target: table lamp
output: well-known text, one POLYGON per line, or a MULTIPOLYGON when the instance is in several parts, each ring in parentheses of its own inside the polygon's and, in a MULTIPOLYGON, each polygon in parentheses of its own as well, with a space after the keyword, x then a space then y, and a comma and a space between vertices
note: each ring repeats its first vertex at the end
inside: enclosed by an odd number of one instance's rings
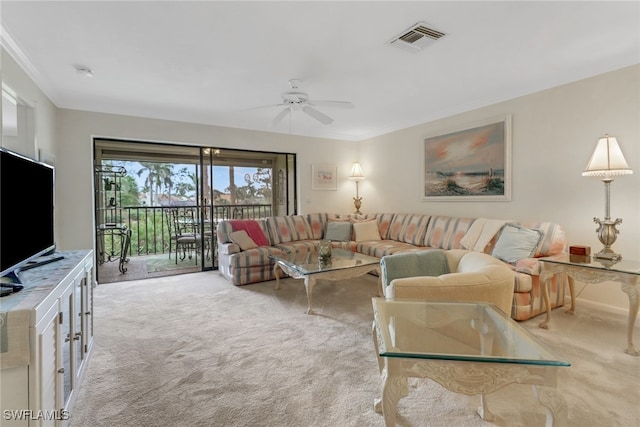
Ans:
POLYGON ((616 138, 612 137, 607 134, 598 140, 596 147, 586 168, 583 172, 581 176, 596 176, 601 178, 605 186, 605 215, 604 220, 594 217, 594 222, 598 224, 596 232, 600 241, 605 247, 593 257, 596 258, 616 261, 620 260, 623 256, 612 251, 611 246, 616 240, 619 232, 616 227, 618 224, 622 223, 622 219, 618 218, 613 222, 610 217, 610 186, 614 176, 631 174, 634 172, 629 168, 616 138))

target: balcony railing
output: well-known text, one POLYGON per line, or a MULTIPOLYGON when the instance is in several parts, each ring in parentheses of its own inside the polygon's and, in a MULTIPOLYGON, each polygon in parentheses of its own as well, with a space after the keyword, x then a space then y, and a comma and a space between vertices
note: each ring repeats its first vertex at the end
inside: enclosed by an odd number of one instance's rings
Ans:
POLYGON ((258 219, 267 217, 272 215, 272 209, 271 205, 244 204, 244 205, 189 206, 147 206, 125 207, 118 209, 118 214, 123 216, 119 218, 105 218, 105 222, 125 224, 131 232, 131 243, 129 256, 140 256, 169 253, 170 245, 170 209, 191 209, 195 208, 199 215, 211 224, 213 231, 218 221, 230 219, 258 219))

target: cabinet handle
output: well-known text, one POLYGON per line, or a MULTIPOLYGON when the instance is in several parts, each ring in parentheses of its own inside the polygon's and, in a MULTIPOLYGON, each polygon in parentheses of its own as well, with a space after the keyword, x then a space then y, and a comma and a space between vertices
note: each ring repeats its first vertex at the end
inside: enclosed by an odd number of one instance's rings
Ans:
POLYGON ((58 371, 58 373, 64 374, 63 373, 65 372, 64 368, 60 368, 58 371))
POLYGON ((77 332, 77 334, 76 332, 73 339, 76 340, 80 340, 82 334, 81 332, 77 332))
POLYGON ((70 335, 67 335, 65 338, 64 342, 69 342, 70 340, 70 335))
POLYGON ((85 315, 90 315, 91 313, 91 311, 87 311, 86 313, 85 311, 85 315))

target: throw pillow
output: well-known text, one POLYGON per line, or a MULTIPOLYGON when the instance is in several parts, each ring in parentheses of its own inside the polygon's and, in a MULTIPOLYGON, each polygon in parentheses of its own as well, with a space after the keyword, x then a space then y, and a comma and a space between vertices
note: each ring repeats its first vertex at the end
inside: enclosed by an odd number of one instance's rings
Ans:
POLYGON ((244 230, 240 230, 229 233, 229 237, 231 241, 239 246, 242 251, 246 250, 256 248, 258 247, 254 240, 249 237, 248 233, 244 230))
POLYGON ((378 227, 377 220, 370 220, 372 221, 358 222, 353 223, 353 227, 355 235, 355 241, 359 242, 361 241, 365 241, 382 240, 379 232, 378 227))
POLYGON ((530 229, 518 226, 514 224, 505 224, 492 252, 493 256, 506 262, 511 264, 515 264, 522 259, 531 258, 535 252, 536 248, 543 236, 541 230, 530 229))
POLYGON ((328 221, 326 231, 324 239, 328 240, 335 241, 350 241, 352 232, 352 224, 349 222, 340 222, 328 221))
POLYGON ((269 242, 257 221, 255 220, 230 220, 231 225, 233 230, 236 231, 245 230, 251 239, 259 246, 269 246, 269 242))

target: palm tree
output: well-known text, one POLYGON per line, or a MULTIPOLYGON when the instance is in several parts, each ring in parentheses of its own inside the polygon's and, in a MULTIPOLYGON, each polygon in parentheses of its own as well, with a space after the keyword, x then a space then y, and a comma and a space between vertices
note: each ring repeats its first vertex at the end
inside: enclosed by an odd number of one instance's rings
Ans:
POLYGON ((229 186, 227 190, 229 191, 230 195, 230 204, 235 206, 236 202, 236 194, 235 175, 234 166, 229 166, 229 186))
POLYGON ((167 163, 145 162, 139 162, 143 167, 137 172, 138 176, 142 176, 146 171, 147 175, 145 182, 145 187, 148 187, 150 192, 150 205, 154 206, 158 195, 160 193, 163 186, 169 188, 169 194, 173 185, 172 179, 173 173, 173 165, 167 163), (154 189, 156 196, 154 199, 154 189))

